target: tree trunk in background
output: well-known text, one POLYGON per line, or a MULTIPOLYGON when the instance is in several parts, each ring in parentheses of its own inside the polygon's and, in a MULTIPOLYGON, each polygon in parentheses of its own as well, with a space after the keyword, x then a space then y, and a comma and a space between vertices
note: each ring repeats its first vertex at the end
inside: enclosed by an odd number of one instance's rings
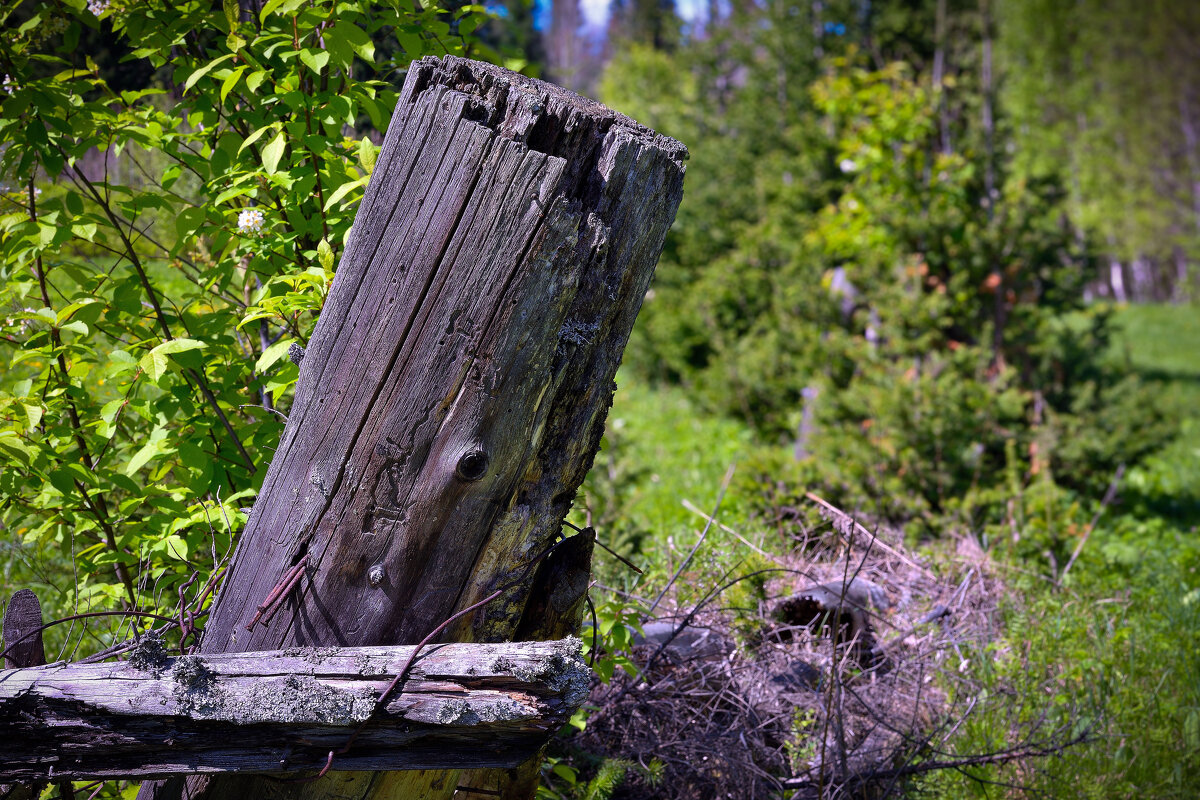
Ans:
POLYGON ((939 134, 940 149, 944 155, 952 152, 945 83, 946 17, 947 13, 946 0, 937 0, 935 15, 935 50, 932 71, 932 85, 937 97, 939 134))
MULTIPOLYGON (((302 362, 295 405, 205 632, 204 653, 275 649, 296 645, 415 644, 455 613, 504 588, 503 595, 441 634, 442 641, 503 641, 515 635, 526 607, 535 565, 554 540, 598 448, 620 358, 682 193, 684 146, 558 87, 480 63, 449 57, 413 63, 333 286, 302 362), (304 576, 274 624, 245 629, 260 604, 290 567, 304 564, 304 576)), ((455 790, 455 773, 336 773, 309 784, 290 785, 255 777, 196 778, 143 788, 141 797, 280 798, 444 797, 455 790)))
POLYGON ((549 79, 575 90, 580 90, 581 84, 588 77, 581 74, 587 42, 579 33, 583 22, 579 0, 559 0, 551 5, 551 17, 546 46, 547 54, 547 74, 549 79))
MULTIPOLYGON (((993 226, 995 217, 995 204, 997 199, 994 107, 995 95, 993 76, 993 22, 989 0, 980 0, 981 34, 982 38, 981 57, 981 123, 983 128, 985 153, 984 200, 988 225, 993 226)), ((992 330, 993 365, 999 368, 1005 365, 1004 349, 1008 310, 1008 291, 1005 280, 1005 274, 997 254, 992 253, 992 277, 994 285, 993 326, 992 330)))

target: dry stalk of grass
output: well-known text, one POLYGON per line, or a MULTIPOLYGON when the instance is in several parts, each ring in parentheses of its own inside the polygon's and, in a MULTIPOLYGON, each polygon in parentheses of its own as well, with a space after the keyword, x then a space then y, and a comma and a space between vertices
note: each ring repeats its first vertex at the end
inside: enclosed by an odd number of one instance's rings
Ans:
POLYGON ((766 598, 755 613, 736 615, 716 608, 716 598, 741 578, 713 586, 699 603, 650 620, 632 655, 640 670, 636 677, 618 674, 609 685, 595 687, 592 700, 599 709, 576 742, 593 754, 636 762, 660 777, 651 784, 643 774, 631 776, 614 797, 681 799, 792 797, 796 798, 881 797, 891 794, 918 758, 950 737, 956 718, 935 675, 959 672, 964 659, 960 644, 989 635, 998 585, 978 563, 955 578, 938 574, 888 532, 873 532, 816 497, 829 524, 823 531, 806 530, 806 541, 767 571, 766 598))

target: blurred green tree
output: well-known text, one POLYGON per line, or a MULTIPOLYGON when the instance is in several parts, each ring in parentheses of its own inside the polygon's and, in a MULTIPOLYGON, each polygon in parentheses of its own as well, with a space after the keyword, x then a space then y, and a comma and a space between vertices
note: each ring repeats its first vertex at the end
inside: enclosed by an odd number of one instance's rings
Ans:
MULTIPOLYGON (((1120 460, 1138 458, 1166 435, 1157 412, 1119 371, 1101 360, 1109 337, 1107 312, 1083 303, 1095 256, 1066 221, 1066 194, 1055 177, 1012 173, 1008 124, 992 101, 985 13, 962 11, 955 24, 975 20, 974 72, 943 66, 939 83, 898 63, 871 70, 857 46, 827 32, 830 7, 803 20, 769 5, 738 11, 674 54, 634 45, 615 58, 601 87, 606 101, 687 142, 694 153, 687 193, 631 346, 630 361, 647 377, 686 383, 709 408, 743 417, 769 439, 796 438, 805 478, 854 503, 866 502, 889 518, 937 517, 954 511, 996 520, 1013 469, 1024 477, 1049 475, 1070 488, 1102 489, 1120 460)), ((931 66, 937 62, 937 35, 926 43, 931 66)))

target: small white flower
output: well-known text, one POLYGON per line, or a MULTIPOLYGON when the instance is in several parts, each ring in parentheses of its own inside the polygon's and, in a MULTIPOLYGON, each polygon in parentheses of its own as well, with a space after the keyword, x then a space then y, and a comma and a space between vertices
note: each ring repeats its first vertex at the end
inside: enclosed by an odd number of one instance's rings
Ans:
POLYGON ((5 93, 12 94, 17 87, 10 75, 4 73, 2 80, 0 80, 0 88, 2 88, 5 93))
POLYGON ((110 6, 110 0, 88 0, 87 6, 89 11, 95 16, 98 17, 108 10, 110 6))
POLYGON ((852 173, 858 170, 858 165, 851 159, 848 158, 840 160, 839 167, 843 173, 852 173))
POLYGON ((264 223, 264 216, 262 212, 255 208, 243 209, 239 214, 238 219, 238 231, 243 234, 258 233, 262 230, 264 223))

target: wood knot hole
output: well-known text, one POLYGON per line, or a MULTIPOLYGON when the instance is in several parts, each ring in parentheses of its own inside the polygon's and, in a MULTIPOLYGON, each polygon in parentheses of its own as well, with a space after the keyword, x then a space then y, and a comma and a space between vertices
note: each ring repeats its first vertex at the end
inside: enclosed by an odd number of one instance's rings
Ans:
POLYGON ((463 455, 457 463, 456 472, 461 479, 467 481, 476 481, 482 478, 486 473, 489 461, 487 454, 481 450, 473 450, 463 455))

